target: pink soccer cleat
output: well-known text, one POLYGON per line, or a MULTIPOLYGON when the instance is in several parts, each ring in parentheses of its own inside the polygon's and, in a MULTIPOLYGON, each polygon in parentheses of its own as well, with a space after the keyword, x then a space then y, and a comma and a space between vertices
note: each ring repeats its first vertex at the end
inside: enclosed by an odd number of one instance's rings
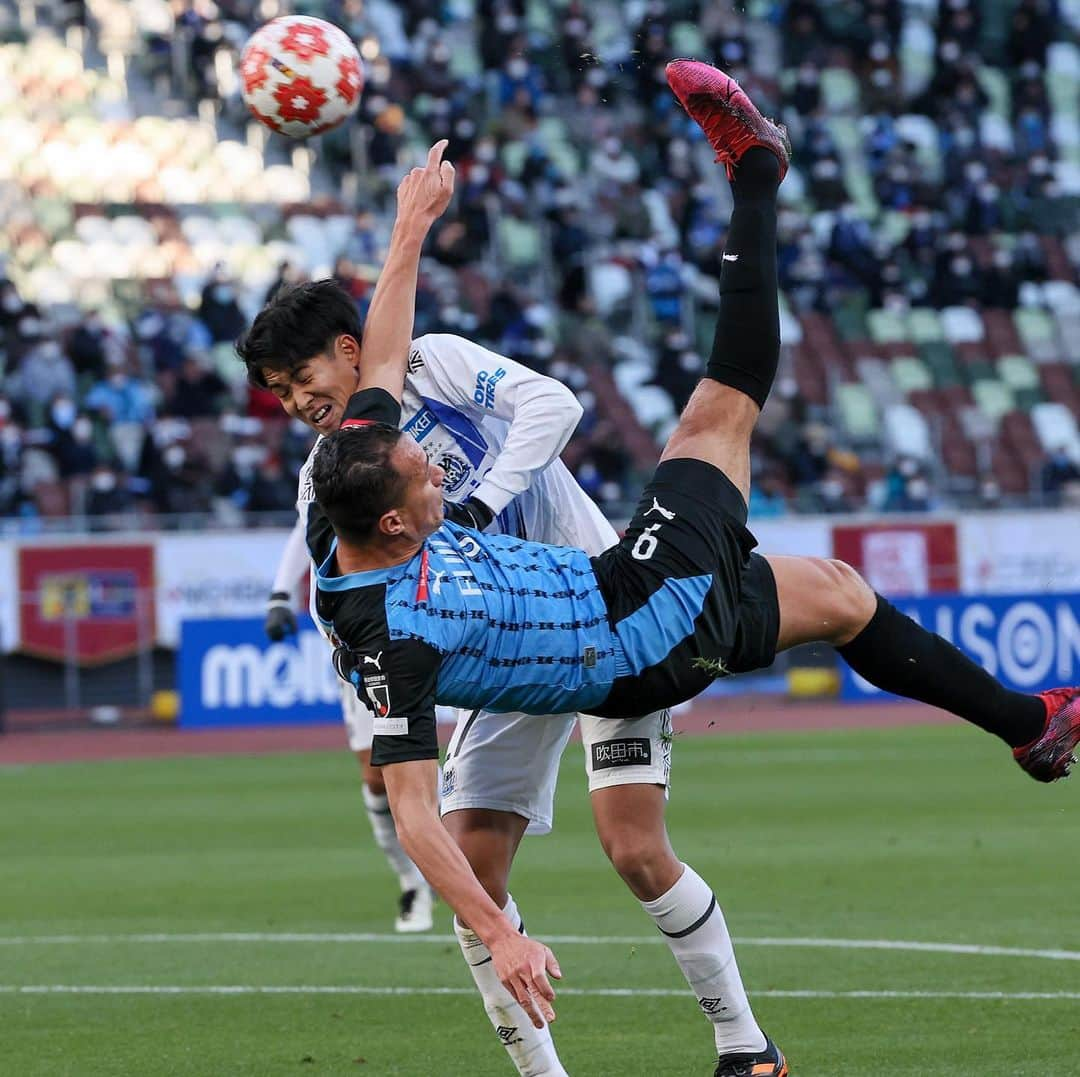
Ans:
POLYGON ((1039 693, 1047 709, 1047 720, 1042 734, 1029 744, 1014 749, 1013 754, 1020 766, 1039 782, 1051 782, 1068 776, 1072 765, 1077 762, 1074 752, 1080 740, 1080 687, 1063 687, 1039 693))
POLYGON ((744 153, 753 146, 762 146, 775 154, 780 164, 780 181, 787 173, 791 151, 784 126, 763 117, 736 81, 721 71, 703 62, 687 59, 677 59, 667 64, 666 73, 668 83, 685 110, 702 129, 715 152, 717 161, 724 164, 729 180, 734 178, 735 167, 744 153))

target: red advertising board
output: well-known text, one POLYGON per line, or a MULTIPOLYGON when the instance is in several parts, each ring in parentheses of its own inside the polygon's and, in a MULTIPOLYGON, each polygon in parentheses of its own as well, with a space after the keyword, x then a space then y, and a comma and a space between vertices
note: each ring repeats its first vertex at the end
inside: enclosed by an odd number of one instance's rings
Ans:
POLYGON ((18 580, 20 597, 21 651, 52 659, 62 659, 68 654, 84 665, 119 659, 135 652, 138 646, 152 642, 154 630, 154 550, 152 545, 76 545, 19 549, 18 580))
POLYGON ((954 522, 924 523, 890 522, 886 523, 835 526, 833 530, 833 552, 835 558, 848 562, 864 576, 875 590, 887 596, 913 596, 958 591, 960 578, 956 528, 954 522))

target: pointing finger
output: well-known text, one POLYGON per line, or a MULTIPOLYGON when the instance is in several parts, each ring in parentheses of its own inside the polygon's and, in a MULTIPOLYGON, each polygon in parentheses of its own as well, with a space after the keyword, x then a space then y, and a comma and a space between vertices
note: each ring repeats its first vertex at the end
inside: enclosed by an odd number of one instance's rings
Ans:
POLYGON ((438 168, 442 158, 442 156, 448 145, 448 139, 441 139, 432 146, 429 150, 427 160, 427 168, 432 169, 438 168))

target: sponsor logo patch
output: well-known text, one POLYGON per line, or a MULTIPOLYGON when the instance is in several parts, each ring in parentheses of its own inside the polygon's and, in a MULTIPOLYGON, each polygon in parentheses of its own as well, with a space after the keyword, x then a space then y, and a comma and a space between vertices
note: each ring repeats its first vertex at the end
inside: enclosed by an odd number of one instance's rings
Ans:
POLYGON ((474 402, 490 410, 494 408, 495 402, 496 388, 499 381, 506 376, 506 368, 499 367, 494 372, 482 371, 478 372, 474 393, 474 402))
POLYGON ((597 664, 597 652, 595 646, 588 646, 584 649, 583 656, 583 664, 584 668, 595 668, 597 664))
POLYGON ((652 761, 651 754, 651 741, 647 738, 626 738, 597 743, 591 746, 593 770, 601 770, 624 766, 650 765, 652 761))

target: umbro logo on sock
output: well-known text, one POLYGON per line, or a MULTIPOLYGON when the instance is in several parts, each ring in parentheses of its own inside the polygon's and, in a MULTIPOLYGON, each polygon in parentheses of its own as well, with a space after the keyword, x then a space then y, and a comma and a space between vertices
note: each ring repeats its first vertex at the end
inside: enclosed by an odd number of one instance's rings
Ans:
POLYGON ((716 998, 699 998, 698 1001, 700 1007, 704 1014, 709 1016, 726 1011, 728 1007, 725 1005, 722 997, 716 998))
POLYGON ((518 1026, 497 1026, 496 1032, 504 1046, 509 1047, 515 1044, 523 1042, 522 1037, 516 1035, 518 1030, 518 1026))

